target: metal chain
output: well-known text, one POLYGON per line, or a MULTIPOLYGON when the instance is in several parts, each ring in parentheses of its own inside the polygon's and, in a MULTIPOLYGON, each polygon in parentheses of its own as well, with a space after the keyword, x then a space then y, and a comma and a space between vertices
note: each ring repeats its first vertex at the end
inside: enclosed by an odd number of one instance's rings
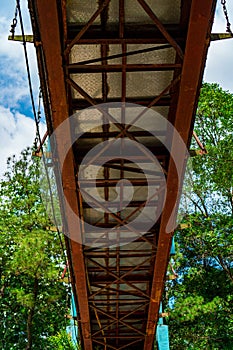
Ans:
POLYGON ((12 23, 10 31, 12 34, 12 40, 14 39, 15 31, 15 29, 17 25, 17 20, 18 10, 18 6, 16 5, 15 11, 15 15, 12 23))
MULTIPOLYGON (((37 120, 38 126, 39 126, 41 119, 41 108, 42 94, 42 90, 40 86, 39 91, 38 107, 37 112, 37 120)), ((39 137, 38 132, 37 130, 36 135, 34 142, 34 147, 36 151, 38 149, 38 145, 39 137)))
POLYGON ((38 147, 38 138, 36 135, 33 145, 34 150, 36 151, 38 147))
POLYGON ((41 109, 42 95, 42 90, 40 86, 39 91, 39 99, 38 106, 37 115, 38 123, 40 123, 41 117, 41 109))
POLYGON ((231 22, 230 24, 227 10, 226 5, 226 0, 221 0, 221 5, 222 3, 223 10, 227 24, 226 29, 226 31, 232 35, 233 37, 233 34, 231 28, 231 22))

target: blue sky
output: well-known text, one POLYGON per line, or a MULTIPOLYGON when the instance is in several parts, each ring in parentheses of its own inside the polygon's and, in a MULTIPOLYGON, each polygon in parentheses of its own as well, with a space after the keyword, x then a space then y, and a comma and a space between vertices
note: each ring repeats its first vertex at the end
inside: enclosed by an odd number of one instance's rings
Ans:
MULTIPOLYGON (((226 39, 228 40, 223 40, 212 42, 209 47, 206 65, 204 76, 204 80, 211 83, 217 83, 224 89, 229 91, 233 93, 233 39, 226 39)), ((222 9, 221 0, 217 0, 217 5, 214 23, 212 30, 213 33, 226 33, 226 21, 222 9)), ((226 4, 228 12, 230 23, 232 23, 231 28, 233 32, 233 0, 226 0, 226 4)))
MULTIPOLYGON (((6 159, 14 154, 18 155, 25 147, 32 145, 36 134, 34 121, 32 118, 31 103, 29 95, 28 82, 26 74, 26 69, 22 44, 17 42, 7 41, 15 11, 15 1, 11 0, 1 0, 0 13, 0 103, 0 155, 1 159, 0 166, 0 177, 6 169, 6 159)), ((33 89, 35 92, 35 96, 38 96, 39 85, 36 60, 33 44, 28 45, 28 51, 32 75, 33 89)), ((27 10, 27 0, 22 0, 21 5, 24 16, 25 31, 27 34, 31 33, 29 16, 27 10)), ((16 30, 16 34, 20 34, 19 22, 16 30)), ((46 127, 42 125, 42 134, 46 127)))
MULTIPOLYGON (((11 25, 15 10, 15 0, 1 0, 0 13, 0 112, 0 155, 1 159, 0 168, 0 176, 4 172, 7 157, 14 154, 19 154, 22 149, 32 144, 35 137, 35 126, 32 117, 31 106, 22 43, 8 41, 11 25)), ((204 76, 204 80, 210 82, 217 82, 225 89, 233 92, 233 39, 211 43, 206 64, 206 68, 204 76)), ((33 88, 36 100, 37 101, 39 90, 39 86, 36 59, 33 44, 27 44, 32 75, 33 88)), ((221 1, 219 0, 213 29, 213 32, 225 32, 226 27, 226 23, 221 6, 221 1)), ((27 9, 27 0, 21 0, 21 5, 24 16, 25 34, 31 34, 30 21, 27 9)), ((233 24, 233 1, 228 0, 227 4, 230 20, 233 24)), ((15 32, 20 34, 19 23, 15 32)), ((45 125, 42 125, 42 135, 45 130, 45 125)))

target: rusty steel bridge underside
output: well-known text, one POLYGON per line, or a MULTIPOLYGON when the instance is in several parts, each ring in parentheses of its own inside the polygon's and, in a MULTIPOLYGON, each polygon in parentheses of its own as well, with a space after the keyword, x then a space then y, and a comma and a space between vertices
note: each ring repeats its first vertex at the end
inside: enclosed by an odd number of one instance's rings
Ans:
MULTIPOLYGON (((49 136, 55 133, 53 157, 55 170, 62 176, 58 187, 62 211, 63 223, 74 295, 78 312, 78 327, 83 350, 100 349, 152 349, 170 253, 173 230, 166 231, 172 213, 176 213, 182 185, 182 175, 179 180, 176 163, 171 155, 179 153, 173 139, 174 135, 169 133, 170 151, 165 145, 167 134, 167 123, 158 124, 152 115, 160 115, 171 123, 178 132, 188 149, 193 131, 194 117, 208 48, 216 0, 56 0, 28 0, 32 23, 49 136), (114 139, 128 139, 139 144, 139 149, 148 149, 150 153, 142 152, 130 153, 124 158, 113 151, 112 160, 99 149, 97 156, 101 158, 102 166, 96 173, 94 159, 80 181, 78 176, 81 164, 92 149, 102 143, 114 139), (103 110, 98 107, 100 103, 134 103, 121 110, 121 119, 113 119, 120 106, 112 104, 103 110), (138 116, 141 124, 129 127, 124 113, 131 113, 138 116), (137 226, 142 234, 136 234, 134 228, 130 230, 130 222, 143 212, 144 213, 137 226), (143 229, 158 210, 163 202, 163 210, 148 230, 143 229), (152 170, 148 153, 158 160, 157 168, 152 170), (153 112, 149 118, 145 118, 140 106, 147 107, 153 112), (148 202, 148 183, 157 192, 148 202), (134 189, 134 195, 128 204, 129 180, 134 189), (97 188, 101 201, 94 200, 93 188, 97 188), (85 114, 79 112, 91 106, 98 106, 85 114), (104 210, 106 200, 114 210, 104 210), (77 113, 69 127, 69 116, 77 113), (121 185, 117 194, 116 186, 120 181, 121 185)), ((179 169, 183 175, 186 162, 185 152, 179 154, 179 169)))

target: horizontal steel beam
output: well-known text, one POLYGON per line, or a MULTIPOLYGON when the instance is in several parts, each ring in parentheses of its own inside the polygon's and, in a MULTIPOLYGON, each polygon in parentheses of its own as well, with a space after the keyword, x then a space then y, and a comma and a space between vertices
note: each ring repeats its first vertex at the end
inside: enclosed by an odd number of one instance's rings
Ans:
MULTIPOLYGON (((74 74, 83 73, 81 74, 89 73, 110 72, 122 72, 123 68, 121 64, 103 64, 95 65, 93 64, 89 65, 85 65, 73 63, 67 66, 68 72, 70 74, 74 74)), ((159 71, 167 71, 174 70, 178 68, 181 68, 181 64, 175 63, 165 63, 163 64, 125 64, 124 68, 126 72, 159 71)))
MULTIPOLYGON (((144 106, 148 106, 148 104, 156 97, 154 96, 150 96, 142 97, 144 96, 139 97, 135 97, 131 96, 133 97, 126 97, 125 102, 130 103, 136 104, 144 106)), ((77 99, 72 99, 71 103, 74 110, 78 110, 87 108, 91 106, 91 103, 84 99, 79 99, 75 98, 77 99)), ((171 100, 170 96, 164 96, 159 99, 159 101, 154 105, 157 106, 170 106, 170 102, 171 100)), ((105 102, 102 98, 95 98, 95 100, 97 104, 106 103, 112 103, 119 102, 119 98, 107 98, 105 102)))
MULTIPOLYGON (((143 272, 143 275, 138 274, 130 275, 127 276, 127 281, 128 281, 139 284, 144 283, 142 284, 147 283, 151 280, 152 276, 149 274, 145 274, 147 273, 143 272)), ((115 280, 114 279, 112 276, 109 276, 105 275, 101 276, 97 274, 96 276, 91 276, 93 275, 89 274, 89 279, 92 286, 95 286, 95 284, 102 283, 108 283, 115 280)), ((123 280, 119 282, 119 285, 123 285, 125 284, 124 280, 123 280)), ((111 271, 112 273, 112 270, 111 271)))
MULTIPOLYGON (((112 131, 104 132, 106 131, 98 132, 94 132, 96 131, 92 132, 87 132, 82 135, 79 139, 87 139, 92 138, 90 139, 99 138, 114 138, 118 136, 120 132, 116 131, 112 131)), ((166 131, 162 130, 151 130, 150 132, 148 131, 142 130, 134 131, 130 131, 130 129, 127 131, 131 133, 130 134, 136 137, 145 137, 145 136, 149 137, 162 136, 166 136, 166 131)))
MULTIPOLYGON (((98 267, 94 267, 89 265, 88 268, 89 273, 92 274, 92 273, 95 274, 101 271, 98 267)), ((142 266, 134 270, 135 271, 144 271, 145 274, 145 271, 148 271, 148 267, 150 266, 149 262, 148 264, 145 264, 145 266, 142 266)), ((122 264, 121 269, 122 271, 126 271, 126 272, 131 270, 133 265, 132 266, 132 262, 131 264, 127 266, 122 264)), ((117 266, 109 266, 108 269, 111 272, 113 272, 117 270, 117 266)), ((152 254, 143 256, 144 258, 152 256, 150 255, 152 254)), ((107 256, 104 257, 107 259, 107 256)), ((90 258, 93 256, 89 256, 90 258)), ((126 265, 126 262, 125 263, 126 265)))
MULTIPOLYGON (((79 185, 83 188, 102 187, 108 186, 109 187, 114 187, 118 184, 121 179, 119 178, 117 179, 96 179, 79 180, 79 185)), ((157 185, 158 187, 162 183, 161 179, 131 179, 127 178, 130 182, 131 183, 126 182, 123 187, 127 187, 132 185, 136 187, 139 186, 157 185)))
MULTIPOLYGON (((100 204, 98 207, 98 203, 90 202, 86 203, 84 199, 82 203, 84 209, 89 208, 94 209, 101 208, 104 206, 106 206, 106 210, 108 208, 119 208, 119 211, 121 206, 128 209, 131 208, 136 208, 140 206, 145 205, 148 207, 155 207, 158 205, 158 201, 156 200, 152 200, 147 202, 146 198, 143 202, 143 200, 139 201, 132 201, 128 203, 128 201, 116 201, 118 202, 111 201, 113 202, 109 201, 106 205, 105 202, 100 202, 100 204)), ((146 188, 145 191, 146 193, 146 188)))
MULTIPOLYGON (((124 38, 119 38, 119 33, 118 26, 108 25, 107 29, 103 32, 100 25, 95 25, 90 27, 83 35, 78 41, 78 44, 82 43, 86 43, 92 41, 92 43, 98 43, 98 40, 105 40, 101 43, 109 44, 109 40, 114 40, 114 42, 118 44, 127 43, 133 43, 137 42, 141 44, 149 42, 150 43, 156 43, 161 44, 168 43, 168 41, 158 29, 152 24, 129 24, 125 23, 124 38)), ((172 24, 168 24, 163 26, 169 34, 179 43, 183 43, 185 39, 186 32, 182 31, 179 25, 172 24)), ((68 26, 68 36, 67 40, 68 44, 76 37, 77 33, 81 32, 83 26, 74 24, 68 26)))
MULTIPOLYGON (((143 256, 143 257, 148 255, 148 256, 152 254, 152 249, 142 249, 144 250, 136 249, 137 250, 133 249, 132 250, 126 249, 115 250, 111 249, 108 253, 107 251, 107 257, 109 258, 118 256, 121 257, 127 257, 129 258, 134 257, 143 256)), ((106 250, 104 251, 99 251, 85 252, 85 256, 89 256, 99 258, 105 258, 106 256, 106 250)), ((112 268, 114 266, 112 266, 108 268, 112 268)))

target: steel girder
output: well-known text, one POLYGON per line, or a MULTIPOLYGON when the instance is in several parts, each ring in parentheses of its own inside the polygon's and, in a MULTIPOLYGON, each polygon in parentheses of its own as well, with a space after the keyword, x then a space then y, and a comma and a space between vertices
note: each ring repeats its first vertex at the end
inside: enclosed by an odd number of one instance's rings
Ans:
MULTIPOLYGON (((176 165, 166 148, 151 139, 151 135, 143 130, 131 130, 121 123, 114 130, 106 123, 101 130, 88 130, 74 145, 63 160, 64 138, 71 143, 75 130, 67 128, 56 135, 56 170, 62 174, 61 192, 69 200, 64 202, 61 195, 64 230, 66 240, 73 285, 77 301, 79 327, 83 349, 94 349, 97 345, 104 349, 152 349, 159 310, 166 274, 173 231, 165 232, 172 212, 179 201, 181 186, 177 177, 176 165), (110 139, 119 137, 134 140, 149 149, 157 158, 166 179, 167 194, 161 191, 161 177, 147 169, 151 183, 158 189, 158 196, 150 201, 150 208, 155 208, 164 200, 163 213, 147 233, 130 242, 121 238, 124 247, 117 245, 117 235, 111 249, 104 244, 111 239, 106 232, 116 227, 120 228, 132 215, 137 215, 148 201, 144 196, 148 182, 138 166, 133 168, 132 163, 145 164, 149 161, 144 153, 126 161, 116 156, 113 161, 103 158, 103 171, 98 179, 87 178, 83 180, 82 185, 86 195, 91 201, 91 205, 82 195, 77 177, 80 163, 93 146, 110 139), (96 210, 97 206, 104 211, 104 206, 92 197, 91 188, 97 185, 105 201, 109 200, 116 185, 120 179, 129 179, 139 195, 127 205, 127 214, 107 212, 101 217, 96 210), (91 220, 93 232, 89 231, 75 216, 85 221, 91 220), (95 235, 95 227, 104 229, 102 235, 95 235), (97 241, 102 247, 92 248, 97 241)), ((72 114, 90 106, 96 106, 100 103, 131 102, 159 111, 177 129, 185 144, 189 147, 198 96, 210 37, 210 33, 216 0, 197 0, 175 1, 171 6, 169 1, 148 2, 144 1, 104 0, 97 3, 84 1, 29 0, 30 7, 48 128, 50 136, 72 114)), ((186 159, 181 157, 180 165, 184 172, 186 159)), ((123 194, 119 200, 119 207, 124 206, 123 194)), ((161 135, 167 130, 153 130, 161 135)), ((127 191, 126 184, 122 191, 127 191)))

